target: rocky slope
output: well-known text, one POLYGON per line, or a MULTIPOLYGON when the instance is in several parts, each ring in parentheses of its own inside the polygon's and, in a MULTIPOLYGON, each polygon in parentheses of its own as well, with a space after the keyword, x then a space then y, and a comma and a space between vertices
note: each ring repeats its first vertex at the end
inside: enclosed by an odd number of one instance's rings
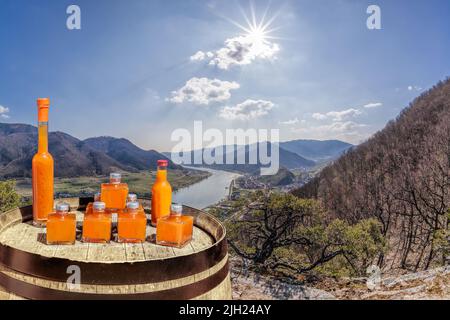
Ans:
POLYGON ((243 267, 241 260, 233 258, 231 262, 233 295, 233 299, 238 300, 342 300, 450 300, 450 266, 432 269, 415 273, 409 273, 401 275, 390 275, 384 276, 378 281, 367 285, 368 279, 364 278, 344 279, 324 278, 317 282, 306 284, 284 281, 268 276, 258 274, 243 267))
POLYGON ((415 273, 409 273, 402 275, 382 277, 381 282, 373 288, 369 289, 364 278, 360 279, 351 279, 336 281, 325 281, 319 285, 320 289, 328 291, 338 299, 384 300, 450 300, 450 267, 442 267, 440 268, 432 269, 415 273))

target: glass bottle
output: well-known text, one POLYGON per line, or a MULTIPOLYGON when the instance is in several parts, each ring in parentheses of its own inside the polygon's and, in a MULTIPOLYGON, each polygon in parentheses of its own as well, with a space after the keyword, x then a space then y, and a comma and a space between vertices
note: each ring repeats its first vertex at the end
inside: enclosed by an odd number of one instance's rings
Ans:
POLYGON ((101 184, 101 199, 105 204, 108 211, 115 211, 123 209, 126 207, 126 203, 128 192, 128 185, 121 182, 121 173, 110 173, 110 182, 101 184))
POLYGON ((144 242, 146 238, 146 234, 147 218, 144 211, 140 205, 137 201, 127 202, 127 208, 122 211, 118 212, 118 242, 123 243, 140 243, 144 242))
POLYGON ((73 213, 69 213, 69 204, 65 203, 58 203, 56 206, 56 212, 49 214, 47 222, 47 244, 54 245, 74 245, 76 238, 76 215, 73 213))
POLYGON ((152 188, 151 211, 151 222, 152 226, 156 226, 157 220, 162 217, 170 215, 171 201, 172 193, 172 189, 170 184, 167 180, 167 172, 168 160, 157 160, 157 166, 156 179, 154 184, 152 188))
POLYGON ((186 216, 182 215, 182 205, 178 204, 172 205, 171 214, 167 216, 161 218, 157 220, 156 237, 156 243, 160 245, 169 246, 180 248, 187 244, 192 238, 193 228, 193 216, 186 216))
POLYGON ((144 210, 142 205, 139 201, 137 195, 133 193, 129 193, 127 197, 127 203, 132 202, 138 202, 139 204, 139 208, 143 210, 144 210))
POLYGON ((92 213, 84 216, 83 227, 82 240, 83 242, 102 243, 106 243, 110 242, 112 225, 111 215, 106 212, 106 207, 104 202, 94 202, 92 206, 92 213))
POLYGON ((136 202, 138 200, 137 195, 133 193, 129 193, 127 197, 127 203, 130 202, 136 202))
MULTIPOLYGON (((90 201, 86 207, 85 214, 89 214, 92 213, 92 205, 93 203, 91 202, 90 201)), ((98 192, 94 194, 94 202, 100 202, 101 200, 101 194, 102 193, 98 192)))
POLYGON ((38 114, 38 149, 32 160, 32 187, 33 209, 33 224, 37 226, 45 226, 49 214, 53 211, 54 171, 54 161, 52 156, 48 151, 48 115, 50 102, 48 98, 37 98, 38 114))

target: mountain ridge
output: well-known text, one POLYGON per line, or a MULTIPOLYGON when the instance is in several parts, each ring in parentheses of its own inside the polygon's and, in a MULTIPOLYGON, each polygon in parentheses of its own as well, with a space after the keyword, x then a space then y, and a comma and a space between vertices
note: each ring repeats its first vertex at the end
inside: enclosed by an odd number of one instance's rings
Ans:
MULTIPOLYGON (((203 158, 202 164, 194 164, 194 153, 199 150, 187 151, 190 162, 189 166, 197 166, 208 167, 214 169, 229 171, 236 171, 244 173, 256 174, 261 167, 266 167, 259 160, 254 164, 250 164, 250 151, 258 151, 258 144, 252 144, 248 145, 223 145, 216 148, 222 148, 222 160, 223 164, 206 164, 203 158), (232 164, 226 164, 227 155, 228 157, 231 152, 227 152, 227 148, 229 148, 232 147, 234 151, 232 164), (242 151, 245 155, 245 164, 238 163, 238 153, 242 151)), ((313 167, 316 163, 297 154, 286 150, 282 148, 279 148, 279 165, 288 169, 304 169, 313 167)), ((201 150, 203 155, 208 154, 215 155, 215 148, 205 148, 201 150)), ((271 151, 270 142, 266 142, 268 145, 267 150, 271 151)), ((164 154, 171 158, 171 153, 165 152, 164 154)))
MULTIPOLYGON (((55 177, 72 177, 94 175, 106 175, 115 170, 134 172, 142 170, 156 169, 156 159, 168 159, 170 168, 180 168, 163 155, 153 150, 147 151, 141 149, 125 139, 108 137, 108 142, 114 144, 116 140, 123 144, 126 140, 128 154, 109 152, 104 152, 95 147, 94 141, 99 141, 103 138, 92 138, 81 140, 61 131, 49 132, 49 150, 55 161, 55 177), (139 161, 130 161, 139 156, 143 158, 139 161)), ((0 123, 0 177, 5 178, 31 177, 31 161, 37 149, 37 127, 28 124, 12 123, 0 123)))
POLYGON ((317 162, 321 162, 336 159, 346 151, 354 147, 352 144, 335 139, 329 140, 298 139, 294 140, 286 141, 279 143, 280 147, 284 149, 295 153, 307 159, 313 160, 317 162))

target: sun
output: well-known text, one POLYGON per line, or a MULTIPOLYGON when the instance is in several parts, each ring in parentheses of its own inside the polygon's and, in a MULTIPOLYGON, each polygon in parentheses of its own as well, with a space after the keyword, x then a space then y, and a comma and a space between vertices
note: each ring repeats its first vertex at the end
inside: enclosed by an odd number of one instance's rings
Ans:
POLYGON ((241 35, 256 46, 258 46, 269 43, 269 39, 281 39, 271 34, 280 28, 271 26, 272 25, 280 12, 279 11, 275 14, 268 18, 269 5, 267 6, 261 18, 259 20, 257 17, 253 3, 254 2, 250 2, 250 11, 251 19, 247 14, 241 7, 239 7, 246 23, 240 23, 226 17, 224 18, 245 32, 241 35))
POLYGON ((266 37, 266 33, 263 28, 255 27, 257 28, 252 28, 251 27, 250 32, 247 33, 246 36, 250 41, 256 44, 261 43, 263 43, 267 41, 266 37))

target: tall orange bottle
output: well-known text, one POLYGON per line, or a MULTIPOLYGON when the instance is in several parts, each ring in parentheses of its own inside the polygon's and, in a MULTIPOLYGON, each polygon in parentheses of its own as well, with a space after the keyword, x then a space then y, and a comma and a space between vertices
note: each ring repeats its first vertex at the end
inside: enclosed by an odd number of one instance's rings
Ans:
POLYGON ((167 172, 168 160, 157 160, 157 167, 156 180, 152 188, 152 195, 151 204, 152 208, 151 213, 151 224, 156 227, 157 220, 162 217, 170 215, 171 202, 172 196, 172 190, 171 186, 167 180, 167 172))
POLYGON ((33 208, 33 221, 34 225, 41 226, 45 225, 49 214, 53 211, 53 203, 54 164, 53 158, 48 151, 48 115, 50 102, 48 98, 37 98, 38 114, 38 150, 32 160, 32 186, 33 208))

